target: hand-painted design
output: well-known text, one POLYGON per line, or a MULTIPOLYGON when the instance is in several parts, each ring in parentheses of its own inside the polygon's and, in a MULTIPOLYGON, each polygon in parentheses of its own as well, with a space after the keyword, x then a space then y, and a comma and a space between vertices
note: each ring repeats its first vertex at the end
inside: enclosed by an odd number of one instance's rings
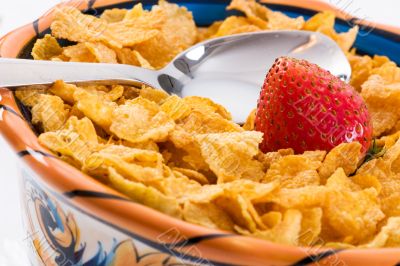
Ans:
POLYGON ((0 104, 0 110, 2 110, 2 109, 11 113, 15 115, 24 120, 25 120, 19 113, 10 107, 2 104, 0 104))
POLYGON ((29 155, 33 155, 31 154, 36 153, 46 157, 55 158, 57 158, 53 155, 39 150, 28 149, 30 150, 23 150, 17 153, 17 156, 21 158, 26 156, 29 155))
POLYGON ((70 212, 66 213, 58 202, 49 196, 32 181, 26 180, 25 185, 27 189, 29 206, 25 206, 33 208, 32 212, 34 215, 29 216, 29 227, 34 249, 40 260, 45 265, 63 265, 86 266, 104 266, 111 265, 115 266, 126 265, 135 265, 139 266, 152 265, 175 266, 183 266, 194 265, 178 258, 167 252, 161 252, 156 249, 143 251, 139 249, 134 239, 127 239, 119 242, 114 238, 112 241, 112 247, 107 251, 104 249, 103 244, 99 240, 97 250, 91 257, 86 254, 88 250, 86 243, 81 240, 81 231, 72 213, 70 212), (33 224, 38 224, 39 230, 35 230, 33 224))
POLYGON ((36 19, 36 20, 32 22, 32 25, 36 34, 36 36, 39 36, 40 35, 39 26, 39 20, 41 19, 36 19))
POLYGON ((65 191, 64 195, 69 198, 80 197, 91 197, 95 198, 114 199, 126 201, 130 201, 131 200, 122 197, 106 193, 94 191, 84 190, 74 190, 66 192, 65 191))
MULTIPOLYGON (((48 195, 32 187, 30 196, 36 215, 37 221, 40 227, 41 232, 44 237, 44 241, 36 236, 33 239, 33 245, 42 262, 46 265, 61 265, 68 259, 75 264, 80 261, 85 250, 85 246, 80 245, 80 232, 72 213, 65 214, 61 209, 59 204, 48 197, 48 195), (49 247, 51 248, 45 248, 45 246, 49 247)), ((32 224, 35 221, 31 221, 32 224)))
POLYGON ((317 254, 311 255, 310 255, 307 257, 298 261, 291 265, 292 266, 303 266, 312 264, 317 263, 322 260, 328 257, 338 253, 342 251, 341 249, 337 249, 335 250, 328 250, 317 254))
POLYGON ((175 258, 168 254, 163 253, 159 252, 149 252, 144 254, 140 254, 138 249, 136 245, 130 240, 126 240, 118 244, 113 250, 113 259, 110 261, 112 265, 134 265, 143 266, 147 265, 174 266, 188 266, 193 264, 181 262, 175 258))

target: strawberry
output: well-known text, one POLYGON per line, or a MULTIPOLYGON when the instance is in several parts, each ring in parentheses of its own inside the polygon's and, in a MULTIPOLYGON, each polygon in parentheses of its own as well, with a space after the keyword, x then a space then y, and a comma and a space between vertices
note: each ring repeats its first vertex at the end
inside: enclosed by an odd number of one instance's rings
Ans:
POLYGON ((263 153, 285 148, 291 148, 297 153, 301 153, 307 150, 330 150, 341 143, 357 141, 362 144, 362 153, 365 154, 371 144, 372 128, 369 113, 363 100, 353 87, 316 65, 303 60, 299 60, 287 57, 282 57, 277 59, 268 73, 262 88, 258 102, 255 123, 255 129, 264 133, 263 142, 259 145, 263 153))

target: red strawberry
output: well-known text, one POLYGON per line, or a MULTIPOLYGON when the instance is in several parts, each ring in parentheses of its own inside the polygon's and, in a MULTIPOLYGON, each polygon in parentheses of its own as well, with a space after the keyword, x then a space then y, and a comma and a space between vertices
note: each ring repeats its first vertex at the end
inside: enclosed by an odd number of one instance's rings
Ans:
POLYGON ((296 153, 301 153, 307 150, 324 150, 328 151, 341 143, 346 142, 359 141, 362 145, 363 154, 367 151, 371 143, 372 127, 368 110, 360 95, 349 85, 318 66, 309 62, 286 57, 282 57, 277 59, 267 75, 260 94, 255 121, 255 129, 264 133, 264 138, 259 148, 264 152, 269 152, 284 148, 293 148, 296 153))

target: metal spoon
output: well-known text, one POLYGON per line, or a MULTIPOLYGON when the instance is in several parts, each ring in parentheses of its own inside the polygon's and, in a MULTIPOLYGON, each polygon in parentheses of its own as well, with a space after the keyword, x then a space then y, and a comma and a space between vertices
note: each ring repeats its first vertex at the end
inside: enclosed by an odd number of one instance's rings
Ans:
POLYGON ((56 80, 63 80, 70 83, 93 83, 133 85, 145 84, 183 97, 193 95, 208 97, 226 107, 232 114, 234 122, 243 123, 251 110, 255 108, 260 89, 266 73, 276 58, 285 55, 301 59, 305 59, 316 64, 347 81, 351 74, 351 68, 344 54, 334 41, 324 35, 318 33, 305 31, 264 31, 266 32, 249 33, 229 36, 208 40, 192 47, 177 56, 174 60, 161 70, 156 71, 128 65, 114 64, 58 62, 0 58, 0 87, 13 87, 37 84, 51 84, 56 80))

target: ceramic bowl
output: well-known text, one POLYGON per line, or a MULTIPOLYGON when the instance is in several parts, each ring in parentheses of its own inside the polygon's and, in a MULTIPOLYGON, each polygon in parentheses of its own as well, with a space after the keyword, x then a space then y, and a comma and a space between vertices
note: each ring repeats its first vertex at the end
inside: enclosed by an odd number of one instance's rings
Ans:
MULTIPOLYGON (((8 89, 0 88, 0 131, 19 157, 21 174, 20 190, 23 204, 22 211, 32 265, 211 265, 306 265, 316 263, 327 265, 395 265, 400 262, 400 249, 353 249, 345 250, 286 246, 198 226, 181 221, 129 200, 123 195, 106 186, 51 155, 49 151, 39 145, 36 135, 29 122, 29 112, 17 104, 13 95, 8 89)), ((358 20, 326 4, 312 0, 269 0, 269 7, 286 13, 291 16, 303 15, 306 19, 321 10, 334 10, 338 17, 336 27, 337 31, 344 31, 356 24, 360 24, 360 32, 355 45, 359 53, 372 54, 383 54, 400 64, 400 44, 399 29, 358 20)), ((30 58, 30 51, 35 40, 47 33, 53 16, 53 9, 36 21, 7 35, 0 40, 0 57, 30 58)), ((225 18, 229 13, 225 9, 230 0, 190 0, 177 2, 192 11, 197 24, 201 26, 210 25, 213 21, 225 18)), ((99 14, 107 8, 131 8, 135 1, 117 0, 92 0, 88 1, 69 1, 62 5, 73 5, 91 14, 99 14)), ((145 7, 150 7, 156 1, 142 1, 145 7)))

